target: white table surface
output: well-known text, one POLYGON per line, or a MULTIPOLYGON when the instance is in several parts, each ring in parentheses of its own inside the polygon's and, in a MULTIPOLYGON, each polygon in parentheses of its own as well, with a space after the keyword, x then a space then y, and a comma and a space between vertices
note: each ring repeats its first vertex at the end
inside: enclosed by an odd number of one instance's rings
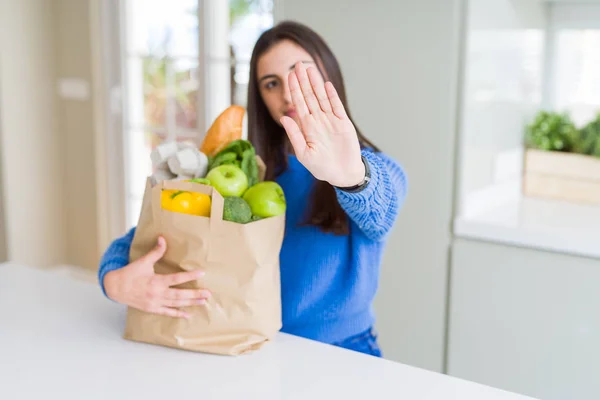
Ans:
POLYGON ((68 272, 41 270, 19 265, 0 264, 0 399, 62 399, 108 399, 174 400, 235 399, 331 399, 490 400, 524 400, 529 398, 440 374, 283 334, 257 352, 237 357, 219 356, 185 351, 125 340, 122 336, 125 320, 125 307, 105 299, 93 279, 81 279, 68 272))

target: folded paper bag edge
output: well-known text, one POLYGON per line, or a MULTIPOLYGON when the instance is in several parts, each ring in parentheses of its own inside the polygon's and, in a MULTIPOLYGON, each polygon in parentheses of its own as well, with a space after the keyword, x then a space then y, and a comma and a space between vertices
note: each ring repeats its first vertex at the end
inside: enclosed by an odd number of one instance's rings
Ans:
POLYGON ((161 325, 160 320, 170 320, 178 324, 176 318, 147 312, 131 307, 127 307, 127 316, 126 327, 121 338, 129 341, 193 352, 229 356, 234 356, 254 352, 273 341, 281 328, 274 330, 269 334, 248 332, 230 333, 221 336, 215 335, 208 337, 188 340, 177 334, 168 335, 158 331, 161 325), (147 329, 140 330, 141 325, 147 329))

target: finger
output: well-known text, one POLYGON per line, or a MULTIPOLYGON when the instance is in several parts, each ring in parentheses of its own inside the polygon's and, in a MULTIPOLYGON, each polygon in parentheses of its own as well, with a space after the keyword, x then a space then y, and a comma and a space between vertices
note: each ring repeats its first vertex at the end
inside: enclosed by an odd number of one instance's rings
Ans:
POLYGON ((284 116, 280 120, 288 136, 293 148, 296 155, 303 154, 307 146, 306 139, 295 121, 291 117, 284 116))
POLYGON ((299 82, 296 73, 293 71, 288 74, 288 84, 290 89, 290 93, 294 106, 299 118, 303 118, 305 116, 309 113, 308 108, 301 90, 299 82))
POLYGON ((149 262, 153 264, 160 260, 163 256, 166 251, 166 243, 165 239, 161 236, 158 237, 157 245, 150 251, 142 257, 143 261, 149 262))
POLYGON ((332 106, 333 111, 336 116, 341 119, 345 119, 348 118, 343 104, 339 97, 337 92, 331 82, 326 82, 325 87, 328 97, 332 106))
POLYGON ((300 62, 296 64, 295 71, 296 75, 298 79, 301 90, 310 113, 314 115, 322 111, 310 81, 307 73, 306 66, 300 62))
POLYGON ((172 286, 192 281, 199 279, 205 275, 204 271, 199 271, 191 271, 181 272, 163 275, 160 275, 160 279, 164 285, 168 286, 172 286))
POLYGON ((308 67, 307 72, 308 76, 314 92, 316 96, 321 109, 323 111, 326 113, 332 112, 332 107, 328 96, 327 95, 322 77, 321 76, 317 69, 313 67, 308 67))
POLYGON ((177 318, 183 318, 188 319, 191 317, 188 313, 181 310, 176 309, 167 307, 159 307, 155 312, 156 314, 174 317, 177 318))
POLYGON ((202 305, 206 304, 206 299, 183 299, 177 300, 169 299, 171 300, 166 300, 163 302, 165 307, 184 307, 202 305))
POLYGON ((194 300, 205 299, 211 296, 210 291, 203 289, 176 289, 170 288, 165 291, 163 297, 169 300, 194 300))

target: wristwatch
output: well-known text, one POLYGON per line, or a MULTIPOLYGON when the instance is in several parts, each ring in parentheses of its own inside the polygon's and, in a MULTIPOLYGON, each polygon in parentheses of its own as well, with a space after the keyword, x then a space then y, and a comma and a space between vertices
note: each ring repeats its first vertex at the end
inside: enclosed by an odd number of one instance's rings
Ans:
POLYGON ((365 189, 370 181, 371 176, 370 171, 369 164, 365 157, 361 155, 361 159, 365 167, 365 175, 362 181, 358 184, 354 186, 348 187, 340 187, 336 186, 336 188, 345 192, 352 193, 356 193, 361 191, 365 189))

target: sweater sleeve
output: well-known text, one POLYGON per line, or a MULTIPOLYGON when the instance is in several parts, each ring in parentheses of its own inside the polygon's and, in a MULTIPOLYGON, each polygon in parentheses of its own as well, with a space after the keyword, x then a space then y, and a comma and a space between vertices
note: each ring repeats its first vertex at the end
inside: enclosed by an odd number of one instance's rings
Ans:
POLYGON ((407 176, 403 168, 395 161, 382 153, 364 149, 362 153, 369 165, 371 173, 371 180, 365 189, 357 193, 349 193, 336 189, 337 198, 341 206, 367 237, 374 241, 379 241, 385 239, 393 225, 406 197, 408 184, 407 176))
POLYGON ((98 278, 101 289, 104 295, 107 296, 104 286, 104 278, 107 273, 124 267, 129 264, 129 253, 135 232, 135 227, 129 230, 126 234, 118 238, 112 242, 103 255, 100 261, 98 272, 98 278))

